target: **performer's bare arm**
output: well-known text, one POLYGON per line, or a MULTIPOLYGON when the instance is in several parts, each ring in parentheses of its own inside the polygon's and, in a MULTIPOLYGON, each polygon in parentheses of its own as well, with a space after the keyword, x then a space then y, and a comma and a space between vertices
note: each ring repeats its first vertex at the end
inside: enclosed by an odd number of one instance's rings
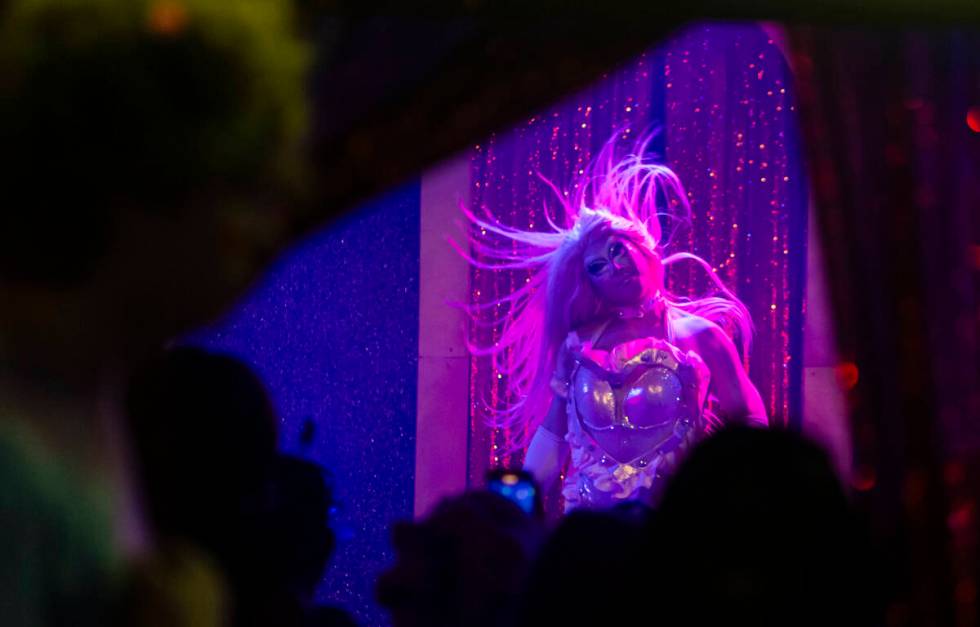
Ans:
MULTIPOLYGON (((569 451, 568 446, 561 435, 551 430, 547 425, 551 421, 547 420, 539 427, 532 438, 525 457, 524 469, 532 473, 542 489, 547 490, 557 480, 564 465, 569 451)), ((549 411, 549 417, 554 413, 556 408, 564 415, 565 405, 564 399, 556 396, 549 411)))
MULTIPOLYGON (((542 489, 547 490, 559 477, 566 460, 569 450, 564 438, 567 428, 566 399, 555 392, 547 414, 532 438, 525 457, 524 469, 532 473, 542 489)), ((569 373, 568 362, 568 350, 562 345, 557 361, 558 365, 554 377, 560 382, 567 382, 569 373)))
POLYGON ((768 428, 769 424, 764 404, 758 391, 747 375, 732 341, 720 327, 706 320, 692 318, 688 324, 698 351, 711 373, 710 388, 720 404, 720 412, 726 421, 768 428))

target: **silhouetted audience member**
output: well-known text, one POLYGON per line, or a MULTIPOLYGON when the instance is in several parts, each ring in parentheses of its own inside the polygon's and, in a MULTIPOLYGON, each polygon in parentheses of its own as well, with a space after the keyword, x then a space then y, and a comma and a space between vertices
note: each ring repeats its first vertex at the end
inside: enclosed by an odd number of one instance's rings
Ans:
POLYGON ((263 567, 251 583, 256 598, 270 595, 278 598, 278 602, 264 604, 274 612, 263 621, 250 621, 256 624, 294 624, 306 627, 340 627, 353 626, 354 622, 346 613, 336 608, 315 604, 315 593, 336 543, 335 535, 329 526, 329 512, 333 503, 332 492, 322 469, 314 463, 282 454, 275 459, 263 502, 264 522, 257 560, 263 567))
POLYGON ((701 443, 674 477, 648 529, 646 553, 638 562, 648 575, 644 587, 649 591, 639 611, 669 625, 734 624, 773 625, 878 625, 876 584, 866 538, 822 449, 786 431, 729 428, 701 443))
POLYGON ((156 615, 171 613, 188 618, 179 624, 194 624, 193 616, 220 621, 222 611, 234 626, 319 626, 352 624, 342 612, 313 606, 313 593, 335 544, 328 523, 331 494, 320 467, 307 461, 276 454, 276 417, 263 385, 249 367, 232 357, 187 347, 168 351, 133 377, 127 398, 128 418, 144 501, 158 548, 150 569, 137 578, 128 616, 150 624, 161 623, 140 606, 159 605, 156 615), (198 582, 194 590, 185 594, 181 583, 198 582), (220 580, 207 567, 211 563, 217 564, 220 580))
POLYGON ((645 611, 646 601, 654 591, 643 588, 642 582, 649 576, 650 565, 638 561, 649 510, 640 503, 624 503, 610 510, 577 510, 564 517, 544 545, 531 573, 524 595, 519 619, 516 624, 522 627, 582 625, 625 625, 637 622, 635 616, 651 618, 645 611))
POLYGON ((379 603, 390 611, 394 627, 495 627, 512 624, 518 598, 543 533, 540 522, 503 497, 490 492, 474 491, 441 502, 429 516, 417 523, 398 523, 392 531, 396 560, 393 567, 379 578, 377 591, 379 603))
POLYGON ((182 538, 209 550, 228 572, 236 572, 251 562, 261 497, 274 460, 276 441, 275 415, 262 383, 249 367, 231 356, 215 354, 194 347, 172 349, 133 377, 127 397, 128 417, 138 473, 151 528, 159 538, 182 538))

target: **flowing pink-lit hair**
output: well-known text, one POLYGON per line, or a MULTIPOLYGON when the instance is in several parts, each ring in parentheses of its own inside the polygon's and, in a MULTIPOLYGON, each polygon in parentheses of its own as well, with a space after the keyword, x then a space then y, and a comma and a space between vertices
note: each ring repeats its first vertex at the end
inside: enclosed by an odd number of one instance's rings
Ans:
POLYGON ((650 134, 637 141, 629 154, 616 158, 616 136, 609 140, 581 177, 574 194, 566 198, 551 181, 538 174, 554 193, 562 210, 560 220, 544 205, 549 231, 526 231, 499 224, 488 211, 485 219, 462 207, 470 223, 469 236, 470 252, 455 247, 474 267, 491 270, 530 270, 530 280, 509 294, 490 301, 463 305, 475 325, 500 329, 499 340, 488 346, 469 340, 471 354, 491 357, 496 369, 506 377, 507 390, 505 407, 486 407, 489 425, 513 431, 511 444, 516 451, 524 447, 547 412, 552 396, 550 385, 558 352, 570 332, 600 316, 600 304, 584 270, 584 251, 591 238, 615 232, 630 238, 646 253, 666 267, 681 260, 693 261, 706 271, 719 295, 691 299, 661 291, 666 305, 668 325, 682 316, 697 315, 719 324, 735 340, 744 356, 748 354, 752 333, 751 317, 745 305, 725 286, 707 262, 692 253, 678 252, 665 257, 662 219, 669 226, 671 236, 679 227, 690 224, 691 210, 685 190, 676 174, 668 167, 651 162, 644 156, 652 138, 650 134))

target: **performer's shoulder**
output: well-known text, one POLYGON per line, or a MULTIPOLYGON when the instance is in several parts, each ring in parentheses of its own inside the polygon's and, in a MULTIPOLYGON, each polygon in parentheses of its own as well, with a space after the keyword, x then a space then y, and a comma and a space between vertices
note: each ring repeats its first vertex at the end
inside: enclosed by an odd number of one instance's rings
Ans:
POLYGON ((725 362, 738 361, 737 350, 732 340, 722 327, 710 320, 700 316, 688 314, 683 317, 674 328, 674 331, 678 346, 695 350, 709 365, 724 360, 725 362))
POLYGON ((683 312, 672 318, 670 323, 675 337, 688 339, 709 338, 716 336, 720 333, 724 336, 724 332, 718 324, 704 317, 688 312, 683 312))

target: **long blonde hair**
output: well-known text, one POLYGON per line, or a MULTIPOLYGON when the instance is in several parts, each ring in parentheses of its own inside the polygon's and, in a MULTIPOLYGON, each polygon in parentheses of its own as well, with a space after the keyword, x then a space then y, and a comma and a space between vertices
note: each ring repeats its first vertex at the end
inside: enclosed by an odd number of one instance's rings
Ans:
POLYGON ((584 271, 584 250, 590 239, 600 234, 619 233, 635 242, 644 253, 656 257, 664 267, 683 260, 695 262, 707 272, 720 294, 692 300, 662 291, 669 323, 684 315, 698 315, 721 325, 740 342, 743 353, 747 354, 753 331, 748 309, 722 282, 706 261, 686 251, 663 256, 663 249, 678 226, 690 224, 690 204, 678 176, 667 166, 651 162, 644 156, 651 139, 649 135, 638 140, 629 154, 616 159, 615 135, 581 176, 575 195, 566 198, 551 181, 541 177, 554 193, 562 210, 560 221, 546 210, 549 231, 526 231, 499 224, 489 214, 483 219, 464 206, 463 210, 471 225, 469 233, 470 250, 456 249, 476 268, 495 270, 530 270, 530 277, 522 286, 499 298, 464 305, 474 324, 499 329, 499 340, 489 345, 469 340, 471 354, 491 357, 496 370, 506 377, 507 395, 504 407, 487 407, 487 420, 493 426, 514 430, 513 448, 522 448, 546 415, 552 396, 550 384, 558 352, 571 331, 595 319, 602 307, 584 271), (661 220, 670 228, 665 242, 661 220))

